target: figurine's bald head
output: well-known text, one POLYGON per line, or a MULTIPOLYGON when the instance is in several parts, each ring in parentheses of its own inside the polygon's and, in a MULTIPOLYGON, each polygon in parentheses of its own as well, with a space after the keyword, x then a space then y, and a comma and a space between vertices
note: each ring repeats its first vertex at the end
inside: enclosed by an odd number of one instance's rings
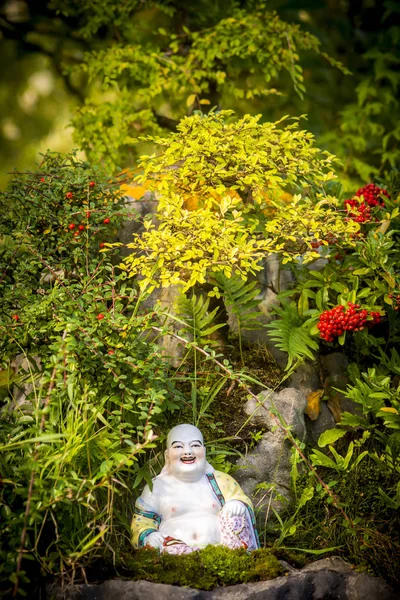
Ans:
POLYGON ((171 429, 168 434, 167 439, 167 448, 169 448, 174 441, 180 441, 187 440, 189 441, 196 440, 200 441, 203 446, 204 444, 203 438, 202 434, 198 428, 190 424, 181 424, 171 429))
POLYGON ((207 470, 208 464, 205 457, 206 453, 203 441, 203 436, 198 428, 189 424, 183 424, 177 426, 170 430, 167 437, 167 448, 165 452, 166 467, 169 474, 174 476, 177 479, 184 482, 194 482, 202 478, 207 470))

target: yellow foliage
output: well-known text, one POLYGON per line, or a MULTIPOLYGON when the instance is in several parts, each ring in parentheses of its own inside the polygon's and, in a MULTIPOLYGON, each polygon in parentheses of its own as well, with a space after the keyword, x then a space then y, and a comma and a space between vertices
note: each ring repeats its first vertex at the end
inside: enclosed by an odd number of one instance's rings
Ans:
POLYGON ((219 205, 222 200, 223 196, 227 196, 232 199, 240 201, 241 199, 239 195, 236 191, 231 189, 226 189, 223 194, 219 193, 214 190, 209 190, 206 197, 201 197, 201 189, 198 194, 192 195, 184 195, 183 204, 183 208, 189 211, 196 210, 200 208, 204 208, 208 204, 207 200, 211 198, 219 205))
POLYGON ((148 190, 146 184, 139 185, 134 181, 134 177, 137 175, 137 171, 132 170, 127 168, 128 169, 123 169, 119 175, 119 177, 124 177, 123 181, 120 186, 121 193, 125 196, 129 196, 137 200, 140 200, 148 190))
POLYGON ((228 277, 235 271, 244 277, 260 269, 260 260, 270 253, 280 253, 283 264, 296 259, 306 263, 319 256, 312 248, 312 240, 333 237, 353 243, 351 236, 360 228, 356 222, 344 220, 336 198, 328 195, 323 186, 335 176, 331 170, 335 157, 315 147, 312 134, 299 130, 297 121, 282 125, 286 117, 275 123, 259 123, 260 117, 248 115, 234 122, 232 110, 206 115, 195 114, 182 120, 175 133, 166 138, 150 138, 159 150, 154 155, 141 157, 141 173, 133 179, 138 185, 137 196, 148 190, 155 193, 158 200, 158 229, 148 221, 141 236, 137 235, 129 246, 134 252, 125 259, 130 275, 142 274, 141 287, 150 290, 159 285, 182 284, 185 291, 197 283, 204 283, 211 272, 223 271, 228 277), (293 189, 308 190, 302 194, 291 195, 293 189), (311 186, 314 192, 312 196, 307 193, 311 186))
POLYGON ((146 187, 144 186, 137 185, 133 183, 131 184, 125 183, 120 186, 120 188, 124 196, 129 196, 137 200, 140 200, 144 195, 147 191, 146 187))
POLYGON ((309 393, 307 397, 307 405, 305 411, 310 420, 315 420, 318 418, 320 411, 320 401, 324 393, 323 389, 309 393))

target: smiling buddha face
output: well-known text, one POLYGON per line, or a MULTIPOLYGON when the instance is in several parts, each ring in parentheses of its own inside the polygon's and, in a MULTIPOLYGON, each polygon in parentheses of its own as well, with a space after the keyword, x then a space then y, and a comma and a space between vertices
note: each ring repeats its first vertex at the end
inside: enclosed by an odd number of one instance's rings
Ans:
POLYGON ((205 474, 207 465, 205 456, 206 452, 203 441, 203 437, 198 428, 188 424, 184 424, 173 428, 168 434, 167 443, 167 449, 165 453, 166 466, 169 473, 179 480, 185 482, 189 482, 198 481, 205 474))

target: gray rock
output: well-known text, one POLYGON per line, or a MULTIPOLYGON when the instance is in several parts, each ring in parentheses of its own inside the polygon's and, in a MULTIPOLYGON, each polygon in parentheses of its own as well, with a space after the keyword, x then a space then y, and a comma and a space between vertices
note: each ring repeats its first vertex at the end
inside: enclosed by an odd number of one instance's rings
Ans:
POLYGON ((318 258, 320 259, 317 259, 313 262, 307 265, 308 270, 311 271, 322 271, 328 263, 329 262, 327 259, 323 258, 318 258))
MULTIPOLYGON (((174 367, 177 367, 185 352, 185 348, 182 342, 172 335, 164 335, 158 339, 158 343, 162 348, 162 354, 167 361, 174 367)), ((167 288, 163 288, 159 290, 158 301, 158 305, 164 312, 172 315, 176 314, 175 306, 174 306, 181 292, 181 287, 177 285, 172 285, 167 288)), ((182 324, 172 318, 168 318, 164 323, 168 326, 168 330, 176 334, 182 329, 182 324)))
POLYGON ((280 513, 288 506, 291 499, 290 464, 291 449, 289 444, 282 434, 268 432, 263 435, 261 440, 254 449, 238 461, 237 466, 242 467, 235 474, 235 478, 239 483, 244 491, 252 500, 257 512, 267 519, 270 505, 280 513))
POLYGON ((297 389, 291 388, 286 388, 277 393, 270 390, 265 390, 258 395, 260 405, 258 407, 255 400, 252 399, 247 402, 245 409, 247 414, 252 417, 255 416, 266 426, 271 429, 277 425, 279 421, 291 428, 292 433, 303 440, 305 434, 304 413, 306 405, 306 398, 304 394, 297 389), (281 419, 277 420, 279 415, 281 419))
POLYGON ((321 365, 327 375, 327 376, 331 376, 338 375, 343 376, 346 372, 349 363, 347 357, 342 353, 338 352, 334 352, 320 357, 321 365))
POLYGON ((263 315, 268 319, 265 320, 271 320, 271 317, 273 314, 272 308, 276 306, 279 306, 280 302, 276 293, 272 291, 269 287, 263 289, 258 308, 259 308, 263 315))
MULTIPOLYGON (((132 209, 132 219, 124 222, 118 233, 118 240, 124 244, 130 244, 133 240, 133 235, 144 232, 143 221, 144 216, 148 214, 152 214, 152 221, 155 225, 157 221, 155 214, 158 202, 155 198, 153 192, 146 192, 141 200, 138 200, 129 196, 125 196, 125 206, 132 209)), ((126 256, 130 254, 131 250, 125 246, 120 249, 121 255, 126 256)))
POLYGON ((48 586, 46 596, 48 600, 159 600, 202 600, 209 597, 206 592, 192 589, 169 585, 152 583, 145 581, 131 581, 127 580, 113 579, 100 584, 86 585, 74 585, 66 587, 63 589, 59 586, 48 586))
POLYGON ((266 514, 270 503, 276 511, 281 511, 291 499, 290 482, 291 465, 290 461, 291 451, 291 444, 286 438, 285 432, 279 427, 279 422, 290 428, 293 434, 302 440, 305 436, 304 410, 306 405, 306 398, 301 392, 292 388, 287 388, 276 394, 272 390, 263 392, 258 396, 263 406, 258 406, 254 400, 249 400, 246 406, 246 411, 255 424, 261 424, 271 430, 264 434, 255 448, 238 461, 237 465, 242 468, 235 473, 235 477, 238 481, 247 495, 253 499, 255 506, 262 514, 266 514), (256 494, 256 487, 260 484, 267 484, 267 488, 256 494))
POLYGON ((310 393, 321 388, 322 385, 317 362, 312 363, 305 363, 301 364, 291 376, 288 382, 289 386, 298 389, 306 396, 310 393))
POLYGON ((264 261, 264 269, 259 276, 261 282, 265 287, 269 287, 274 293, 279 293, 289 288, 293 281, 293 276, 290 270, 283 268, 280 262, 279 254, 270 254, 264 261))
POLYGON ((287 600, 395 600, 399 597, 381 579, 365 574, 355 573, 347 563, 338 557, 333 557, 317 561, 299 570, 290 567, 286 576, 267 581, 218 588, 208 592, 194 589, 160 584, 154 584, 146 581, 112 580, 96 585, 74 585, 63 588, 59 586, 46 586, 46 600, 210 600, 287 600))

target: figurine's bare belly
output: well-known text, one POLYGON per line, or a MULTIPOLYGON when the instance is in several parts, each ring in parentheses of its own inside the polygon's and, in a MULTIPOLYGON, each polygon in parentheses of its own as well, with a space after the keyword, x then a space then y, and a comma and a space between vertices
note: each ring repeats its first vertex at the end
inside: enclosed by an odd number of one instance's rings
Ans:
POLYGON ((220 542, 220 536, 219 519, 218 515, 203 513, 201 514, 197 513, 190 513, 163 521, 159 529, 163 536, 169 536, 181 540, 187 544, 193 546, 205 546, 208 544, 216 544, 220 542))
POLYGON ((159 530, 162 535, 179 539, 191 546, 205 546, 209 544, 216 544, 220 542, 219 514, 221 507, 211 490, 208 482, 204 481, 200 483, 190 484, 178 483, 165 486, 162 492, 160 503, 160 509, 162 520, 159 530))

